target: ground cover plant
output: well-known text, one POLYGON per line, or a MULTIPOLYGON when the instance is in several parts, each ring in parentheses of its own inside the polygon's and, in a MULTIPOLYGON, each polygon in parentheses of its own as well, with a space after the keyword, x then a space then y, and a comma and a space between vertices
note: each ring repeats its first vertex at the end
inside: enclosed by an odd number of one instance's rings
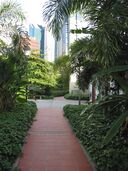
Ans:
POLYGON ((82 100, 89 100, 89 95, 83 94, 82 93, 79 97, 79 94, 67 94, 63 97, 66 99, 79 100, 79 98, 82 100))
POLYGON ((99 108, 99 109, 95 110, 97 105, 92 105, 86 106, 85 112, 81 113, 85 107, 85 106, 69 105, 64 106, 64 111, 65 115, 69 120, 76 135, 80 140, 89 154, 96 166, 97 171, 127 171, 128 169, 127 157, 128 157, 128 140, 124 131, 122 127, 107 145, 103 144, 106 133, 111 127, 112 122, 118 118, 119 114, 114 115, 114 112, 112 116, 105 115, 103 110, 99 108))
POLYGON ((23 143, 24 143, 24 139, 27 133, 27 132, 31 125, 34 117, 37 110, 36 104, 33 102, 25 102, 27 103, 22 103, 16 104, 15 109, 14 107, 11 111, 5 112, 5 111, 0 113, 0 171, 10 171, 14 162, 21 152, 23 143))
POLYGON ((36 95, 34 96, 29 96, 29 99, 32 99, 36 100, 41 99, 54 99, 54 96, 50 95, 49 96, 45 95, 36 95))
POLYGON ((63 96, 69 92, 66 90, 52 90, 51 93, 52 96, 56 97, 63 96))

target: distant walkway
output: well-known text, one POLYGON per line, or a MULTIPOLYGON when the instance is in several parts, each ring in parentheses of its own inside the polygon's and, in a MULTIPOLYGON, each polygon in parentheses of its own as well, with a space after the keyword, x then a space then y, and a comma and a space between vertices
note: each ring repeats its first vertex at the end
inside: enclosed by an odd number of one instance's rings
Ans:
POLYGON ((71 103, 69 104, 79 103, 73 101, 65 100, 62 98, 56 98, 53 100, 37 100, 38 110, 36 117, 36 121, 34 122, 32 127, 29 131, 29 134, 27 138, 27 142, 24 146, 23 152, 23 156, 20 161, 19 164, 19 168, 23 171, 92 171, 92 170, 85 155, 78 142, 78 141, 72 132, 68 122, 67 121, 63 116, 63 112, 62 107, 66 104, 71 103))

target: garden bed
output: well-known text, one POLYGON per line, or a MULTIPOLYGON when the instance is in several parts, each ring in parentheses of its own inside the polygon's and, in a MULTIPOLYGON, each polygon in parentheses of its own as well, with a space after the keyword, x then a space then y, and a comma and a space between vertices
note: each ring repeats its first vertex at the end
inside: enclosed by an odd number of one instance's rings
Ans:
POLYGON ((80 97, 81 100, 87 100, 88 102, 89 98, 89 95, 81 94, 79 98, 79 95, 80 94, 67 94, 63 96, 65 97, 63 98, 68 99, 75 100, 79 100, 80 97))
POLYGON ((15 108, 8 112, 1 112, 0 115, 0 171, 10 171, 16 159, 20 154, 22 150, 22 148, 26 134, 32 123, 37 110, 36 104, 33 102, 28 102, 24 103, 21 103, 17 104, 15 108))
MULTIPOLYGON (((128 156, 128 142, 125 138, 121 136, 119 132, 117 134, 108 145, 103 145, 103 141, 107 131, 111 128, 111 124, 115 118, 114 116, 109 117, 107 118, 100 110, 93 113, 88 113, 81 114, 82 111, 85 107, 85 106, 70 105, 66 105, 64 108, 64 115, 68 118, 70 123, 71 123, 73 130, 85 148, 96 165, 96 167, 97 171, 127 171, 128 169, 128 164, 127 160, 128 156)), ((89 107, 87 105, 86 108, 89 107)))
POLYGON ((68 93, 68 91, 66 90, 52 90, 51 93, 54 97, 64 96, 64 95, 68 93))

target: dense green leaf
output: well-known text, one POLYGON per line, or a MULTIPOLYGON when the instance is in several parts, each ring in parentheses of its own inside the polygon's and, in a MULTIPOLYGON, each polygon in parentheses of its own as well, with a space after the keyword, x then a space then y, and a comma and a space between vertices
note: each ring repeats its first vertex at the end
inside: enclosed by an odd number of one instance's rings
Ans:
POLYGON ((117 133, 125 120, 128 115, 128 111, 126 111, 126 112, 120 115, 116 120, 115 122, 114 120, 114 124, 113 122, 109 131, 108 131, 106 136, 103 142, 104 145, 108 144, 111 140, 117 133))
POLYGON ((32 123, 37 110, 36 104, 33 102, 29 102, 25 103, 20 103, 16 104, 15 108, 8 112, 1 112, 0 115, 0 171, 9 171, 11 170, 14 163, 18 156, 21 154, 22 150, 22 146, 24 142, 24 139, 26 135, 28 130, 30 127, 32 123))
POLYGON ((101 171, 112 171, 116 170, 121 171, 121 170, 126 171, 128 170, 127 158, 128 152, 128 143, 127 139, 120 135, 120 133, 116 134, 110 142, 105 146, 103 146, 103 141, 107 131, 109 130, 112 123, 115 120, 119 117, 120 113, 116 116, 115 117, 114 112, 111 117, 105 116, 103 113, 102 109, 95 110, 95 106, 98 104, 93 104, 84 106, 72 105, 66 105, 64 108, 64 115, 68 118, 73 130, 75 134, 79 139, 85 148, 85 149, 89 154, 90 158, 92 159, 95 164, 96 170, 101 171), (81 115, 82 110, 85 109, 86 107, 86 111, 81 115))
POLYGON ((128 71, 128 65, 121 65, 117 66, 114 66, 108 69, 103 69, 95 74, 93 75, 93 79, 96 79, 97 77, 101 77, 114 73, 121 72, 126 71, 124 72, 128 71))

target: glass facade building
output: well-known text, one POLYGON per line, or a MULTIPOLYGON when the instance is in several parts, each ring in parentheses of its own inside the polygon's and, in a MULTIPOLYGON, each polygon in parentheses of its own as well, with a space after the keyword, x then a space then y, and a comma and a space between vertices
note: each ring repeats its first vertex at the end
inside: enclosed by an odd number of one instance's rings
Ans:
POLYGON ((39 48, 41 56, 42 57, 44 57, 45 41, 45 27, 44 27, 40 25, 36 25, 36 26, 32 24, 29 24, 29 32, 28 33, 30 37, 38 41, 40 49, 39 48))

